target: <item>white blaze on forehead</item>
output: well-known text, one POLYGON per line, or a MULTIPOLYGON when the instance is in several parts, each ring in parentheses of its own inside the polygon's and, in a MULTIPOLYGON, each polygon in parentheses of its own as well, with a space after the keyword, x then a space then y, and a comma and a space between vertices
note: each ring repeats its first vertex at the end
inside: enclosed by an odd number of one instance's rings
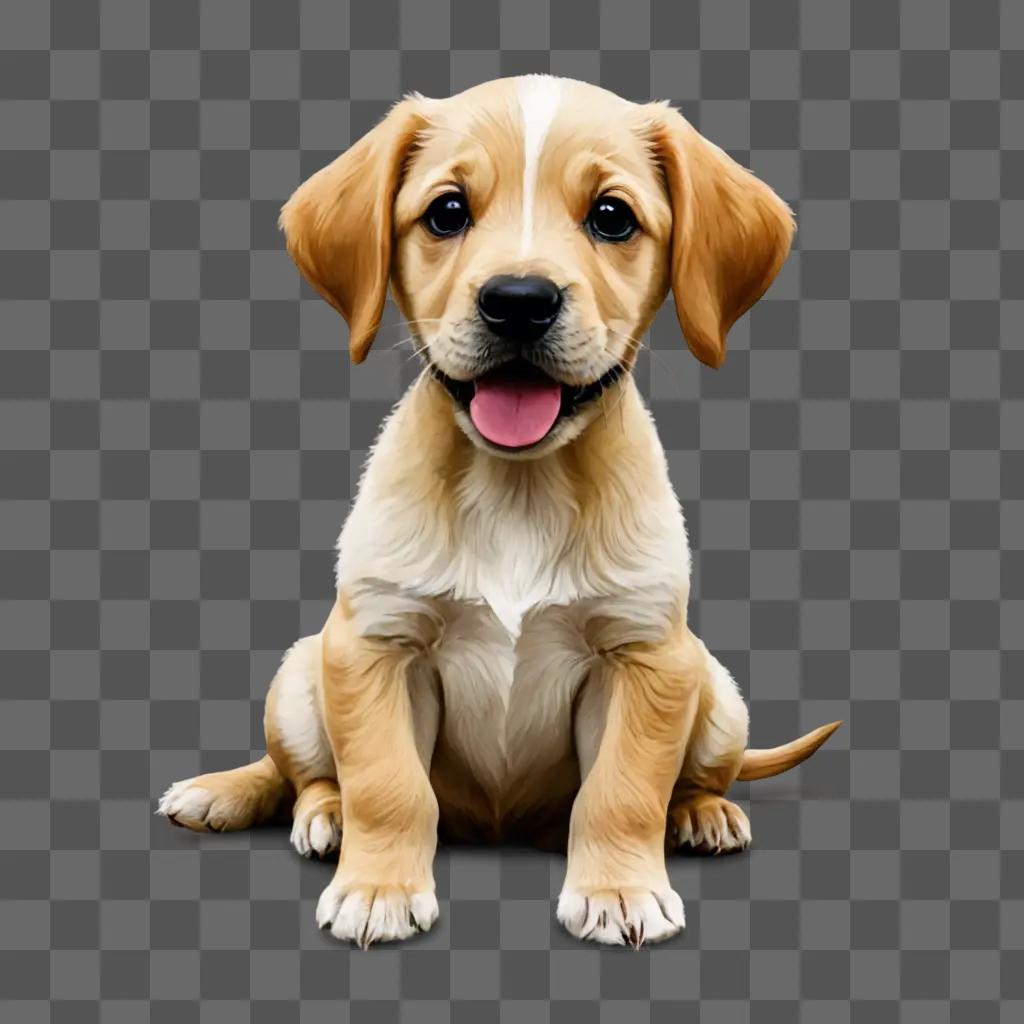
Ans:
POLYGON ((525 257, 531 244, 533 231, 533 209, 539 161, 544 139, 558 109, 562 87, 561 79, 545 75, 531 75, 523 78, 518 84, 518 96, 523 120, 524 152, 523 204, 520 255, 525 257))

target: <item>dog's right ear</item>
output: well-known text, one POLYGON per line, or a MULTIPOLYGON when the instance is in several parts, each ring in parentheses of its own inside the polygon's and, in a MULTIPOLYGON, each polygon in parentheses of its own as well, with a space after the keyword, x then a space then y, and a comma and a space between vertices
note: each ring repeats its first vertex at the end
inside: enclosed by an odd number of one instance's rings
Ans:
POLYGON ((717 368, 725 358, 726 336, 733 323, 760 298, 777 274, 787 256, 794 227, 792 212, 771 188, 698 133, 679 112, 660 102, 647 106, 651 116, 649 138, 665 179, 672 206, 671 280, 679 322, 690 349, 701 362, 717 368))
POLYGON ((406 157, 419 131, 426 126, 422 97, 410 96, 393 106, 387 116, 348 150, 301 185, 282 208, 279 223, 286 236, 287 249, 305 278, 345 319, 349 327, 349 351, 354 364, 364 361, 378 329, 386 300, 391 264, 392 234, 392 207, 406 157))

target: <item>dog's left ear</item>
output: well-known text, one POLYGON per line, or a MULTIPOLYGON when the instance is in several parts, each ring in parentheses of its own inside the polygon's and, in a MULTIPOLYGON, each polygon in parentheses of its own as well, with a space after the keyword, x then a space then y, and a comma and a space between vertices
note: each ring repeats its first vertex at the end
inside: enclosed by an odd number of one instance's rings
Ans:
POLYGON ((794 225, 791 209, 768 186, 703 137, 677 111, 662 103, 650 104, 649 138, 664 173, 673 211, 671 251, 671 281, 679 322, 691 351, 702 362, 717 369, 725 358, 726 336, 733 323, 763 295, 779 271, 789 251, 794 225))
POLYGON ((350 330, 349 349, 353 363, 364 361, 380 323, 386 299, 391 266, 392 232, 392 208, 404 163, 418 131, 426 126, 422 97, 413 95, 394 105, 384 119, 343 154, 302 183, 281 210, 280 225, 285 233, 288 251, 307 281, 345 318, 350 330))

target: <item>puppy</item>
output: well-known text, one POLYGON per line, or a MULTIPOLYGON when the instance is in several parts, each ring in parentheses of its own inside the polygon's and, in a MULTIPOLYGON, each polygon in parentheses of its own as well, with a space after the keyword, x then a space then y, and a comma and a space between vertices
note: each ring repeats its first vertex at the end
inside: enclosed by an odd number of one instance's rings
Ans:
POLYGON ((280 213, 289 251, 306 279, 348 322, 351 359, 362 363, 377 332, 390 283, 425 368, 383 426, 339 541, 336 600, 321 633, 297 641, 270 686, 264 719, 268 754, 255 764, 176 783, 161 800, 159 811, 189 829, 237 830, 290 814, 296 850, 321 856, 340 849, 337 872, 318 902, 318 924, 359 945, 405 938, 432 925, 439 913, 431 867, 438 837, 567 843, 567 868, 556 916, 575 937, 615 944, 663 940, 684 927, 683 907, 666 874, 666 847, 728 852, 751 842, 747 816, 724 796, 732 781, 777 774, 812 754, 839 722, 772 751, 747 751, 748 714, 735 682, 687 625, 690 565, 686 531, 657 434, 630 373, 646 329, 670 288, 688 346, 702 363, 721 365, 728 328, 765 292, 787 255, 794 226, 789 209, 770 189, 701 136, 667 103, 636 104, 581 82, 534 75, 489 82, 443 101, 408 95, 363 139, 299 187, 280 213))

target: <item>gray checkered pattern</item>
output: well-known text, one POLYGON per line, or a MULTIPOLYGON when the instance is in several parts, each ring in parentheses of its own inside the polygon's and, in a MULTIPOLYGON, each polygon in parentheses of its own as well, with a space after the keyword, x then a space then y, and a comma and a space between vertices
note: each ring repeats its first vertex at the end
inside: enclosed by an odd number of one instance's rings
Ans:
POLYGON ((1005 1023, 1024 1020, 1024 3, 993 0, 351 0, 3 0, 0 12, 0 524, 0 690, 0 1019, 13 1024, 502 1022, 1005 1023), (637 374, 655 412, 696 549, 695 626, 743 684, 760 746, 840 716, 849 724, 805 769, 736 790, 752 816, 756 846, 745 856, 671 862, 691 925, 672 945, 638 953, 587 948, 569 939, 552 920, 563 861, 528 851, 442 850, 436 868, 443 915, 435 931, 405 947, 354 953, 315 931, 313 905, 331 867, 299 860, 282 830, 199 838, 153 818, 154 798, 170 780, 239 763, 261 752, 262 696, 283 648, 321 625, 332 597, 331 549, 377 424, 416 371, 393 315, 366 366, 349 371, 339 318, 298 281, 274 224, 280 203, 301 180, 366 130, 404 89, 443 95, 497 75, 546 70, 599 82, 631 98, 671 97, 705 133, 774 186, 799 213, 798 246, 769 295, 733 332, 726 367, 708 372, 686 354, 670 308, 659 316, 637 374))

